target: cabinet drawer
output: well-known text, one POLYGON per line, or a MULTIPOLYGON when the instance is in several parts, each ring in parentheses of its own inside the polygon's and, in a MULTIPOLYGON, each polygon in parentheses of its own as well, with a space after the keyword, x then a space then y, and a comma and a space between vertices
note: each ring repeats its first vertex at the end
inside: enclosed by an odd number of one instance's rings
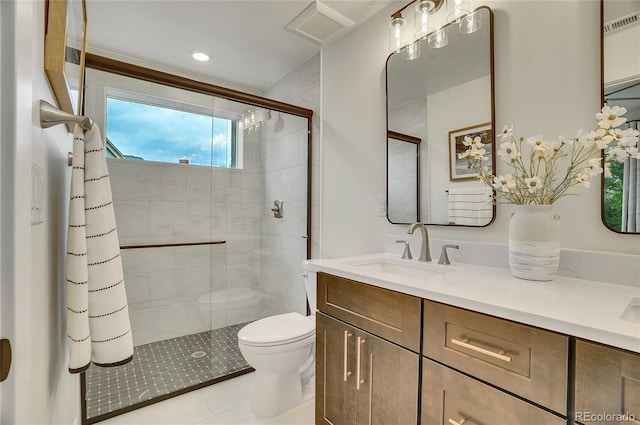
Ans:
POLYGON ((575 379, 576 395, 575 418, 577 422, 612 425, 634 423, 640 423, 640 354, 621 350, 586 341, 578 340, 576 344, 576 370, 575 379), (607 415, 611 417, 601 416, 602 421, 599 421, 598 415, 607 415))
POLYGON ((318 309, 323 312, 362 329, 405 347, 415 352, 419 352, 420 348, 421 310, 421 299, 416 297, 338 277, 318 272, 318 284, 317 299, 318 309))
POLYGON ((466 423, 476 425, 507 424, 530 425, 566 425, 566 419, 553 414, 453 370, 427 359, 423 359, 422 425, 450 425, 466 423))
POLYGON ((567 407, 568 353, 568 337, 563 335, 489 316, 425 300, 423 351, 424 355, 466 373, 512 392, 564 415, 567 407))

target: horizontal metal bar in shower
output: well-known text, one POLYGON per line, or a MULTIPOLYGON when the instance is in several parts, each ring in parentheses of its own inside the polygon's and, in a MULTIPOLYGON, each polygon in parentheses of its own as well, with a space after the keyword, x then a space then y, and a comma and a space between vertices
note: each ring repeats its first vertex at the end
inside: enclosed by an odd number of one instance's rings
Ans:
POLYGON ((86 131, 90 130, 93 124, 92 120, 88 117, 70 114, 59 109, 53 105, 43 100, 40 100, 39 111, 41 128, 46 128, 60 124, 70 124, 74 123, 78 125, 86 131))
POLYGON ((172 243, 148 244, 130 245, 126 245, 120 246, 120 250, 133 249, 157 248, 168 247, 193 246, 204 245, 209 245, 224 244, 227 242, 224 240, 215 240, 213 241, 194 242, 172 243))

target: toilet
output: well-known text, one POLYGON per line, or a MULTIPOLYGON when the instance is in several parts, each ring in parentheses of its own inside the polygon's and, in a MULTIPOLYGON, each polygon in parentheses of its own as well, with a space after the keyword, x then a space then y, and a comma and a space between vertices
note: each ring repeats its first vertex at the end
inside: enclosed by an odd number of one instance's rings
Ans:
POLYGON ((311 315, 307 316, 294 312, 277 315, 261 319, 244 326, 238 333, 238 346, 245 359, 256 371, 256 377, 251 404, 251 410, 255 415, 264 417, 277 415, 290 409, 304 401, 313 389, 315 368, 314 356, 315 344, 316 272, 305 271, 304 277, 311 315))

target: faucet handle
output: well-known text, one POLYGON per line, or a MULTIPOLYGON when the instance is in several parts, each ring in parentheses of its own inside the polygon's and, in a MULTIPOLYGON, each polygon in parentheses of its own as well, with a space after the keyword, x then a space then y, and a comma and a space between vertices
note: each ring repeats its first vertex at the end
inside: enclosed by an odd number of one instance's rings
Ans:
POLYGON ((404 243, 405 245, 403 253, 401 258, 404 259, 413 259, 410 248, 409 242, 405 240, 396 240, 396 243, 404 243))
POLYGON ((442 249, 440 257, 438 263, 439 264, 449 265, 450 263, 447 252, 447 248, 459 249, 459 247, 460 246, 456 245, 447 244, 442 246, 442 249))

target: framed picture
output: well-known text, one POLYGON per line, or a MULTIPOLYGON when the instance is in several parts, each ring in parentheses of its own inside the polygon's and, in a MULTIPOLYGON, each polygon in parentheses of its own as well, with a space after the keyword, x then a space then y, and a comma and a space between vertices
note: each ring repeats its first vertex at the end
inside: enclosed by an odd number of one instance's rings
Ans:
MULTIPOLYGON (((70 114, 81 115, 83 106, 83 90, 85 66, 84 61, 86 49, 86 36, 87 22, 85 0, 49 0, 45 2, 46 20, 44 55, 44 68, 59 109, 70 114)), ((72 126, 68 124, 68 129, 72 132, 72 126)))
MULTIPOLYGON (((463 143, 466 136, 473 138, 480 136, 484 145, 483 147, 486 151, 485 157, 491 158, 493 149, 493 134, 490 122, 449 131, 449 148, 450 170, 450 181, 458 180, 473 179, 479 175, 474 169, 470 168, 466 159, 459 159, 457 155, 464 152, 469 148, 463 143)), ((491 161, 488 166, 491 168, 491 161)))

